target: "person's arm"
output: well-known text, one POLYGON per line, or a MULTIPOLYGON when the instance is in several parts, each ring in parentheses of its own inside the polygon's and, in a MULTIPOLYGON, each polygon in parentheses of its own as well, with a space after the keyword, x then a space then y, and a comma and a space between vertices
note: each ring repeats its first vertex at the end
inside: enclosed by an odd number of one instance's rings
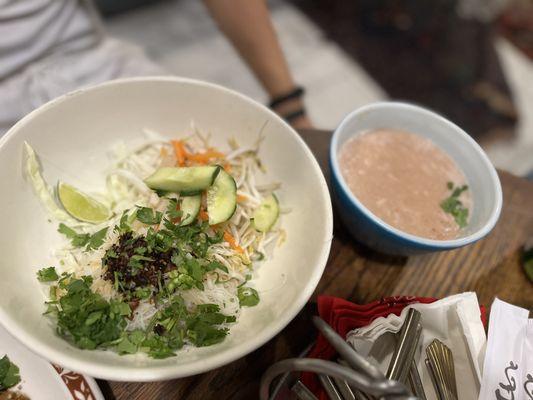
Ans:
MULTIPOLYGON (((279 98, 293 91, 296 87, 279 43, 271 21, 269 12, 265 0, 203 0, 220 29, 230 41, 251 69, 269 95, 271 99, 279 98)), ((284 117, 304 107, 301 98, 296 98, 282 103, 273 109, 284 117)), ((311 126, 307 116, 303 115, 290 121, 293 126, 304 128, 311 126)))

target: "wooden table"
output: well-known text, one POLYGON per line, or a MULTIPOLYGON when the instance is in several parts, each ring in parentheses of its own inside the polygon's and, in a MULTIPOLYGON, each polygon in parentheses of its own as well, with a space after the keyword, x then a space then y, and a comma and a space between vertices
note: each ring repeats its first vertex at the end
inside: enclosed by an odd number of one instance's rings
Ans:
MULTIPOLYGON (((281 333, 253 353, 226 366, 204 374, 178 380, 149 383, 99 382, 106 399, 150 400, 155 399, 249 400, 257 398, 260 377, 267 367, 278 360, 296 355, 315 338, 315 333, 309 317, 317 312, 315 302, 317 294, 335 295, 359 303, 365 303, 390 295, 411 295, 441 297, 465 291, 475 291, 481 303, 489 307, 495 296, 520 306, 533 310, 533 284, 528 281, 520 265, 520 251, 525 241, 533 236, 533 183, 501 171, 500 178, 503 186, 504 204, 500 221, 490 235, 472 246, 452 251, 413 257, 391 257, 375 253, 354 242, 348 235, 336 217, 335 221, 334 238, 330 255, 324 274, 310 302, 281 333)), ((303 137, 315 154, 327 176, 327 162, 330 131, 301 131, 303 137)))

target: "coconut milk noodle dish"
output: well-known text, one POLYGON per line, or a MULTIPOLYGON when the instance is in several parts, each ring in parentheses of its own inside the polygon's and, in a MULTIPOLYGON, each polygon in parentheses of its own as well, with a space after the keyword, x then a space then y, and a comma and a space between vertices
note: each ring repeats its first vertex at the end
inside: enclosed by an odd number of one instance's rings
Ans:
POLYGON ((430 140, 412 133, 389 129, 378 129, 355 135, 342 145, 339 155, 341 172, 353 194, 374 214, 388 224, 402 231, 425 238, 441 240, 447 240, 457 238, 468 222, 469 211, 472 207, 466 177, 450 156, 434 144, 430 140))
POLYGON ((242 307, 252 307, 261 300, 250 281, 255 264, 271 256, 275 247, 283 242, 285 234, 279 223, 280 208, 274 192, 281 186, 276 182, 261 185, 256 182, 258 174, 269 176, 258 156, 261 136, 253 146, 246 147, 230 139, 226 149, 212 147, 208 137, 195 130, 194 134, 170 141, 153 132, 147 131, 148 139, 139 147, 128 150, 123 143, 113 150, 113 162, 102 181, 103 192, 90 196, 84 193, 76 182, 59 182, 55 193, 42 177, 37 156, 29 144, 25 144, 26 172, 37 194, 64 238, 64 246, 55 250, 56 264, 38 270, 37 277, 43 284, 47 299, 45 313, 55 322, 58 334, 77 347, 84 349, 108 349, 122 354, 145 353, 154 358, 173 357, 182 346, 208 346, 221 342, 238 319, 242 307))

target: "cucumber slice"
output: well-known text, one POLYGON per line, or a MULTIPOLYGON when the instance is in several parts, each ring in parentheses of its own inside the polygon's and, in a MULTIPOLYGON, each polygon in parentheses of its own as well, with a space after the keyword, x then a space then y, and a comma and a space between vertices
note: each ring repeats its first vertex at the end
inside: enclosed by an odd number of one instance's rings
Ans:
POLYGON ((236 210, 237 198, 237 189, 235 181, 232 176, 222 169, 221 168, 212 186, 207 189, 207 207, 209 218, 209 224, 214 225, 229 220, 236 210))
POLYGON ((190 224, 195 221, 197 217, 200 210, 201 204, 201 195, 195 195, 193 196, 185 196, 180 198, 180 208, 182 212, 182 219, 180 223, 181 226, 185 226, 190 224))
POLYGON ((220 166, 200 166, 198 167, 163 167, 158 169, 149 177, 144 180, 148 187, 154 190, 158 190, 176 192, 187 192, 189 193, 204 190, 212 185, 220 169, 220 166))
POLYGON ((255 211, 252 217, 252 223, 255 229, 261 232, 268 232, 276 222, 279 216, 279 204, 277 199, 275 195, 271 194, 270 196, 266 197, 255 211))

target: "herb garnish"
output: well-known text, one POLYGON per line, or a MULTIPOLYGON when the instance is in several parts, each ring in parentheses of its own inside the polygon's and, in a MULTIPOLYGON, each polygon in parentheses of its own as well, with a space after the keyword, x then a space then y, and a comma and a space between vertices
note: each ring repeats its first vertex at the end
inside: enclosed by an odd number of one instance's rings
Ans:
POLYGON ((128 210, 124 210, 120 219, 119 224, 114 227, 114 231, 118 233, 124 233, 128 232, 132 230, 130 225, 136 217, 136 212, 135 212, 130 215, 128 215, 128 210))
POLYGON ((235 322, 235 316, 227 316, 221 313, 217 304, 199 304, 193 312, 188 312, 181 296, 175 295, 171 300, 168 306, 156 314, 150 324, 153 328, 155 335, 150 335, 143 345, 148 344, 150 348, 149 354, 155 358, 163 358, 174 355, 174 351, 182 347, 184 339, 188 339, 193 344, 198 347, 209 346, 221 342, 227 334, 228 330, 218 326, 222 324, 235 322))
MULTIPOLYGON (((182 297, 175 294, 165 302, 165 306, 152 318, 146 330, 138 330, 126 331, 126 318, 132 313, 129 304, 116 300, 106 301, 103 297, 91 290, 92 277, 87 276, 77 279, 68 274, 62 274, 57 286, 67 292, 57 301, 49 301, 49 313, 54 313, 57 317, 57 330, 60 335, 70 340, 78 347, 84 349, 106 348, 115 347, 119 354, 132 354, 142 350, 154 358, 164 358, 176 355, 175 351, 183 347, 185 340, 199 347, 213 345, 223 340, 228 333, 228 329, 219 325, 236 322, 235 316, 227 316, 221 313, 218 304, 200 304, 192 311, 188 310, 182 297)), ((0 360, 0 385, 2 382, 2 360, 0 360)))
POLYGON ((460 228, 464 228, 467 224, 468 217, 469 211, 463 204, 459 198, 462 193, 468 189, 468 186, 466 185, 455 187, 452 181, 447 183, 447 188, 452 191, 449 197, 442 201, 440 205, 444 212, 451 214, 460 228))
POLYGON ((59 277, 54 267, 50 267, 46 268, 43 268, 37 272, 37 277, 40 282, 50 282, 55 281, 59 279, 59 277))
POLYGON ((240 306, 244 306, 251 307, 257 305, 259 302, 259 297, 258 293, 255 289, 248 287, 242 286, 238 288, 238 297, 240 305, 240 306))
POLYGON ((124 333, 121 340, 117 346, 117 351, 120 355, 129 354, 133 354, 137 352, 140 344, 146 339, 146 335, 143 331, 139 330, 135 330, 130 332, 124 333))
POLYGON ((218 306, 214 304, 200 304, 192 312, 187 309, 181 296, 175 295, 168 301, 167 305, 152 318, 146 331, 136 330, 122 333, 117 345, 117 351, 121 354, 133 354, 139 351, 144 351, 151 357, 159 359, 174 356, 176 351, 183 347, 186 340, 198 347, 213 345, 223 340, 229 330, 219 325, 235 322, 235 317, 222 314, 218 306))
POLYGON ((51 302, 49 311, 57 315, 57 330, 60 335, 70 340, 77 346, 83 349, 94 349, 98 347, 104 348, 113 345, 115 340, 119 339, 126 325, 125 317, 131 315, 131 310, 128 304, 117 300, 107 301, 100 295, 91 290, 92 278, 84 275, 81 279, 76 279, 69 275, 64 275, 58 284, 59 288, 66 290, 66 294, 61 297, 59 301, 51 302))
POLYGON ((218 269, 227 273, 228 269, 222 264, 218 262, 209 262, 203 259, 183 258, 174 253, 172 260, 178 266, 176 270, 171 271, 166 275, 170 279, 167 285, 167 290, 171 293, 176 289, 186 290, 195 287, 201 290, 205 289, 202 282, 205 274, 218 269))
POLYGON ((95 250, 99 248, 103 243, 105 239, 107 233, 108 227, 104 228, 91 235, 87 233, 80 234, 71 228, 60 222, 59 226, 58 231, 64 235, 71 240, 71 244, 76 247, 82 247, 86 246, 87 251, 91 250, 95 250))
POLYGON ((5 356, 0 359, 0 392, 8 389, 14 386, 20 382, 19 368, 13 363, 9 359, 7 355, 3 355, 5 356))
MULTIPOLYGON (((222 234, 208 234, 209 227, 208 223, 196 223, 184 227, 174 223, 170 220, 179 215, 176 201, 172 198, 164 218, 154 210, 147 207, 137 209, 137 219, 141 218, 145 222, 163 221, 163 228, 156 230, 151 227, 148 228, 146 235, 137 235, 130 231, 121 234, 118 241, 108 249, 102 260, 102 265, 106 270, 104 278, 114 283, 117 290, 122 291, 127 297, 141 299, 149 295, 171 295, 176 289, 187 290, 195 287, 203 291, 203 280, 206 273, 218 270, 228 273, 227 269, 222 263, 207 259, 207 253, 210 246, 222 240, 222 234), (115 284, 118 278, 121 284, 115 284)), ((118 232, 124 232, 120 226, 114 229, 118 232)))
POLYGON ((96 249, 98 249, 104 242, 108 229, 107 227, 100 230, 93 234, 90 238, 89 243, 87 246, 87 250, 96 249))
POLYGON ((181 217, 182 215, 182 211, 178 209, 178 204, 176 200, 174 199, 169 199, 169 201, 166 212, 166 215, 173 221, 181 217))
MULTIPOLYGON (((203 289, 205 275, 209 273, 217 274, 228 273, 228 268, 218 261, 213 260, 208 251, 211 246, 223 240, 223 232, 214 234, 207 222, 198 222, 185 226, 174 223, 181 215, 175 199, 170 199, 165 214, 147 207, 138 207, 132 212, 126 210, 113 230, 119 234, 118 241, 106 250, 102 263, 104 270, 103 278, 111 281, 123 300, 107 300, 91 290, 92 278, 88 276, 77 278, 70 274, 58 275, 53 267, 41 269, 38 274, 39 281, 58 282, 50 287, 50 299, 47 312, 57 316, 57 332, 81 349, 114 348, 120 354, 143 352, 154 358, 164 358, 172 356, 186 343, 199 347, 212 345, 221 342, 229 332, 226 324, 236 322, 236 317, 222 314, 217 304, 200 304, 192 309, 188 308, 177 290, 203 289), (130 317, 140 301, 151 299, 159 308, 145 330, 126 330, 126 318, 130 317), (130 226, 134 219, 148 225, 163 224, 157 229, 149 225, 145 235, 134 233, 130 226)), ((80 234, 62 223, 59 230, 70 239, 73 245, 90 249, 99 247, 105 239, 107 228, 92 235, 84 233, 80 234)), ((239 287, 238 296, 241 306, 255 306, 259 301, 259 296, 253 288, 239 287)))
POLYGON ((136 214, 136 218, 141 222, 148 225, 153 225, 158 224, 161 222, 162 216, 163 214, 159 211, 155 211, 152 209, 148 207, 141 207, 139 205, 136 214))

